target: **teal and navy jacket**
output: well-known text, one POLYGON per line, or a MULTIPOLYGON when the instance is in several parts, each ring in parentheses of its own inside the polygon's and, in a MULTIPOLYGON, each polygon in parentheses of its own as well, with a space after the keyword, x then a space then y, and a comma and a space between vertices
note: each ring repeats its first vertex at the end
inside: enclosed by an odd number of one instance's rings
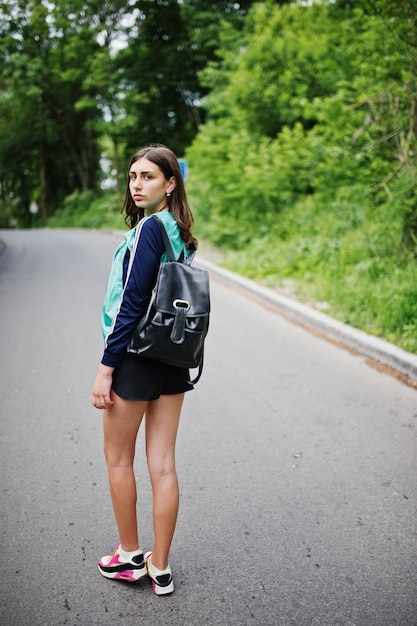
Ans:
MULTIPOLYGON (((159 226, 156 220, 151 215, 142 219, 135 228, 126 233, 123 241, 115 251, 109 277, 108 287, 102 310, 102 329, 105 345, 102 364, 112 367, 119 367, 127 349, 128 344, 135 328, 145 313, 150 299, 152 290, 155 285, 160 263, 168 260, 159 226)), ((181 237, 178 225, 171 213, 167 210, 158 212, 158 217, 163 223, 168 235, 176 258, 178 259, 183 251, 186 257, 188 253, 181 237)))

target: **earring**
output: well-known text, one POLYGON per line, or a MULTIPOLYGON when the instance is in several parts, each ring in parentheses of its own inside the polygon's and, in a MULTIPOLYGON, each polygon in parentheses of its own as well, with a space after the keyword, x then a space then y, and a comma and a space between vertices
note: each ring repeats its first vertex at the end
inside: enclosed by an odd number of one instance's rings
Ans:
POLYGON ((171 195, 171 193, 169 192, 166 193, 167 198, 169 198, 171 195))

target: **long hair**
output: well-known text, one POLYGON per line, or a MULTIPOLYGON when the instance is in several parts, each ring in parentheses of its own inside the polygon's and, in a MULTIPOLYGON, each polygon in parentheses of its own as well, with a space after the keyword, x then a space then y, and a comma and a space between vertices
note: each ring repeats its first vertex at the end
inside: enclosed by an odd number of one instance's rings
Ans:
MULTIPOLYGON (((174 177, 176 181, 176 186, 167 199, 168 208, 178 224, 182 238, 187 245, 192 243, 196 248, 198 243, 196 238, 192 234, 192 230, 194 222, 191 210, 188 204, 185 189, 184 182, 178 160, 174 153, 164 145, 158 144, 154 144, 143 148, 134 154, 129 165, 129 171, 134 163, 144 157, 158 166, 164 175, 167 181, 174 177)), ((126 223, 132 228, 144 217, 145 213, 144 209, 136 206, 131 195, 128 180, 124 204, 122 210, 124 214, 126 223)))

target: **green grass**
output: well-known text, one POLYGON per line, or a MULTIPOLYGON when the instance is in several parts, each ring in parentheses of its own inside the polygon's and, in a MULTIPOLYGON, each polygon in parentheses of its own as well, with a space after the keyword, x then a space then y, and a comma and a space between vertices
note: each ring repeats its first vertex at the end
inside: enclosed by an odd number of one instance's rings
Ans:
POLYGON ((339 320, 371 334, 385 339, 412 353, 417 353, 417 264, 415 255, 401 248, 401 220, 391 219, 390 224, 365 212, 362 204, 347 207, 322 205, 311 206, 311 199, 306 199, 286 215, 280 216, 280 223, 276 230, 261 238, 256 238, 245 249, 238 251, 225 250, 221 263, 224 267, 285 293, 326 313, 339 320))

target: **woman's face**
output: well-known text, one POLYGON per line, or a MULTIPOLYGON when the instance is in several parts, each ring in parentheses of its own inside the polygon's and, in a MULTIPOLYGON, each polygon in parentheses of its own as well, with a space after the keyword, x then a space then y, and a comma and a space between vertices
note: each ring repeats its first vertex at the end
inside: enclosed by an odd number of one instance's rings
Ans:
POLYGON ((169 180, 166 179, 163 173, 157 165, 144 157, 132 164, 129 173, 129 187, 130 193, 135 204, 139 208, 144 209, 147 214, 152 214, 168 207, 166 198, 166 194, 172 192, 176 185, 174 177, 169 180))

